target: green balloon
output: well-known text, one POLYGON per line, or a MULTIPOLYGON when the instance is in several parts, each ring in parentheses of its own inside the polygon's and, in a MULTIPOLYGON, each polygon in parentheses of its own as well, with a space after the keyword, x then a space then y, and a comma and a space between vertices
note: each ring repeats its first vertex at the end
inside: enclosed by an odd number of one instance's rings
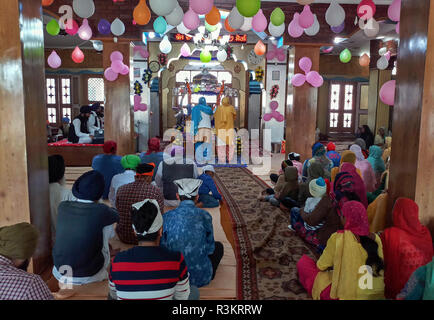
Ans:
POLYGON ((245 17, 252 17, 256 15, 259 10, 261 5, 261 1, 259 0, 237 0, 236 2, 236 6, 240 14, 245 17))
POLYGON ((200 55, 200 60, 205 63, 209 63, 212 59, 212 55, 211 54, 208 50, 203 50, 200 55))
POLYGON ((270 19, 272 23, 274 26, 278 26, 282 25, 285 21, 285 15, 281 8, 275 8, 272 12, 270 19))
POLYGON ((217 30, 218 26, 216 25, 212 25, 208 24, 205 20, 205 26, 206 30, 210 32, 215 32, 213 31, 217 30))
POLYGON ((351 51, 347 48, 343 50, 340 54, 340 61, 343 63, 347 63, 351 60, 352 56, 351 51))
POLYGON ((46 28, 47 32, 51 35, 54 36, 58 35, 60 31, 60 27, 57 21, 58 20, 53 19, 47 24, 46 28))

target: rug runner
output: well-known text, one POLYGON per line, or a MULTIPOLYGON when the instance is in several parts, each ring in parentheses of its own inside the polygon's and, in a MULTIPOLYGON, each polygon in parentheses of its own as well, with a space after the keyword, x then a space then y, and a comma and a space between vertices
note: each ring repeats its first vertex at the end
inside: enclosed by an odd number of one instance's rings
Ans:
POLYGON ((292 300, 309 299, 309 296, 298 281, 296 263, 305 253, 314 259, 316 255, 311 248, 293 232, 288 229, 290 219, 288 214, 266 202, 257 201, 258 194, 269 185, 254 175, 247 168, 234 168, 216 167, 216 183, 228 208, 232 222, 233 234, 237 264, 237 299, 248 300, 292 300))

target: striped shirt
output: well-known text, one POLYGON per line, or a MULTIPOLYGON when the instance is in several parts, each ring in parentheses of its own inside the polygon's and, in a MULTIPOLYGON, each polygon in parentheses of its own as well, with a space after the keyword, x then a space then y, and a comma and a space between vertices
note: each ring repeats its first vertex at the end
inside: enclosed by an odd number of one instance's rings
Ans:
POLYGON ((134 248, 118 253, 113 260, 110 269, 109 285, 111 292, 116 292, 117 300, 187 300, 190 293, 190 288, 189 277, 187 267, 182 253, 170 251, 161 247, 153 246, 136 246, 134 248))

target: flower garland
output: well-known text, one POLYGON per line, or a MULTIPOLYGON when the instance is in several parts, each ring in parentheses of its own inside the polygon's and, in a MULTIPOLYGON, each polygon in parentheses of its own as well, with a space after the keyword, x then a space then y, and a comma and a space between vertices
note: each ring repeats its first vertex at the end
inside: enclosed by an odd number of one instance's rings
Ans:
POLYGON ((159 62, 161 66, 166 66, 167 64, 167 54, 161 53, 160 53, 158 57, 159 62))
POLYGON ((279 85, 274 85, 270 91, 270 98, 272 99, 276 98, 279 92, 279 85))
POLYGON ((134 84, 134 89, 135 95, 139 95, 140 96, 143 92, 143 87, 140 82, 136 80, 134 84))
POLYGON ((260 67, 259 67, 255 70, 256 80, 256 81, 261 82, 263 81, 264 74, 264 70, 260 67))
POLYGON ((152 71, 148 69, 146 71, 145 69, 142 79, 145 84, 146 84, 151 81, 152 77, 152 71))

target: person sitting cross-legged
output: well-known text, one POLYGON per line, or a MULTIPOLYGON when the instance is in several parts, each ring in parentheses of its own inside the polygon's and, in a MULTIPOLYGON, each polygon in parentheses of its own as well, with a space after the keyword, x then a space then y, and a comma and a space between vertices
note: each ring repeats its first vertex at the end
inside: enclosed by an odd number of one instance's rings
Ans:
POLYGON ((176 209, 166 212, 163 217, 164 221, 161 245, 169 250, 182 252, 186 260, 190 276, 190 284, 199 287, 207 286, 214 279, 217 268, 223 256, 224 248, 221 242, 215 242, 214 237, 212 219, 211 215, 206 211, 196 207, 195 203, 198 199, 198 191, 203 181, 197 179, 180 179, 173 182, 179 187, 176 196, 181 202, 176 209))
POLYGON ((119 211, 120 220, 116 228, 116 232, 119 238, 123 243, 130 244, 138 244, 136 235, 133 230, 132 225, 130 212, 132 204, 142 201, 145 199, 155 199, 158 203, 160 207, 160 211, 164 213, 164 200, 163 195, 159 188, 151 184, 155 166, 152 164, 139 164, 136 169, 135 181, 131 183, 122 186, 118 189, 116 197, 116 207, 119 211))
POLYGON ((119 216, 116 210, 98 202, 104 193, 104 177, 98 172, 93 170, 85 173, 76 180, 71 191, 78 201, 64 201, 59 204, 55 243, 53 250, 53 275, 59 282, 76 285, 81 285, 89 283, 102 281, 108 278, 107 268, 110 262, 109 241, 114 235, 113 224, 119 221, 119 216), (61 275, 66 271, 67 275, 61 275))
POLYGON ((162 233, 163 221, 158 202, 153 199, 147 199, 132 205, 131 210, 132 226, 138 240, 138 245, 126 251, 122 251, 115 256, 111 264, 109 282, 110 295, 108 300, 188 300, 199 300, 199 290, 195 287, 190 287, 188 269, 182 253, 167 250, 159 245, 162 233))
POLYGON ((199 189, 199 202, 198 206, 205 208, 214 208, 219 206, 219 201, 221 201, 222 197, 218 191, 213 178, 215 174, 215 170, 212 165, 208 165, 203 168, 203 173, 198 177, 203 182, 199 189))
POLYGON ((54 299, 48 287, 39 275, 32 274, 27 272, 27 268, 30 260, 35 251, 37 245, 39 234, 38 230, 32 225, 28 223, 19 223, 14 225, 1 227, 0 230, 0 300, 52 300, 54 299))

